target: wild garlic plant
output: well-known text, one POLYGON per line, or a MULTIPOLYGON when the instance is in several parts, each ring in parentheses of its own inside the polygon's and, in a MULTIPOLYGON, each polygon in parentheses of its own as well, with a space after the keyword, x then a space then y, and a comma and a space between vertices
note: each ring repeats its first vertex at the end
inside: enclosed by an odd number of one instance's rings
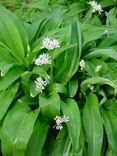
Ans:
POLYGON ((117 44, 116 13, 117 9, 113 7, 117 5, 116 1, 110 0, 108 4, 107 1, 87 1, 83 0, 81 6, 81 1, 47 1, 41 0, 36 3, 30 3, 29 7, 33 10, 31 15, 27 21, 22 21, 21 10, 17 16, 0 5, 0 69, 1 73, 0 80, 0 108, 1 131, 0 135, 1 145, 0 151, 2 156, 77 156, 117 156, 117 151, 116 147, 117 141, 117 96, 117 44))

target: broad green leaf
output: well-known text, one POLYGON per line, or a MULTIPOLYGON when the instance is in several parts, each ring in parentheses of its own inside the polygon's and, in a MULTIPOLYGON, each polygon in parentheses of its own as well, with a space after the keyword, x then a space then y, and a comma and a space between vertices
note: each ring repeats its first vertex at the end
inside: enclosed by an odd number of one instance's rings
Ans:
POLYGON ((79 14, 80 13, 85 10, 86 6, 86 4, 85 6, 83 2, 81 3, 77 3, 77 0, 75 4, 75 2, 73 3, 71 3, 70 7, 69 5, 70 9, 70 10, 65 17, 67 16, 68 17, 74 17, 74 16, 79 14))
POLYGON ((48 125, 46 122, 41 121, 37 120, 37 121, 32 134, 28 143, 26 151, 26 155, 24 156, 41 156, 41 152, 44 145, 45 141, 48 131, 49 126, 48 125))
POLYGON ((105 28, 100 26, 96 26, 88 24, 87 25, 80 27, 82 28, 83 40, 83 47, 88 43, 95 40, 99 39, 102 35, 104 35, 105 28))
POLYGON ((48 30, 53 30, 60 26, 60 25, 62 21, 62 16, 64 15, 65 11, 65 9, 62 9, 60 6, 59 8, 57 4, 56 6, 52 8, 50 14, 48 14, 48 19, 47 17, 48 20, 46 24, 45 23, 45 28, 44 28, 46 33, 46 30, 48 33, 48 30))
POLYGON ((9 18, 15 23, 15 27, 16 26, 21 38, 24 48, 25 51, 24 51, 26 55, 27 49, 27 45, 29 45, 28 36, 27 31, 25 27, 24 22, 20 19, 22 18, 20 18, 12 13, 12 12, 7 9, 6 9, 2 7, 1 6, 1 10, 2 14, 6 14, 8 17, 9 18))
POLYGON ((17 60, 14 58, 16 57, 14 57, 9 53, 9 49, 5 48, 3 48, 5 47, 1 45, 1 42, 0 44, 0 54, 1 58, 0 56, 0 62, 7 62, 8 64, 12 64, 17 63, 17 60))
POLYGON ((30 73, 32 72, 26 71, 21 75, 21 81, 23 88, 24 91, 26 95, 29 95, 30 93, 30 87, 29 89, 30 82, 30 78, 32 74, 30 73))
POLYGON ((117 8, 114 8, 112 9, 108 12, 106 12, 107 20, 107 24, 112 26, 116 28, 117 22, 116 16, 117 14, 117 8))
POLYGON ((111 147, 108 147, 108 149, 106 153, 106 156, 116 156, 111 147))
POLYGON ((79 45, 77 44, 73 44, 71 45, 62 47, 54 51, 53 50, 52 57, 54 61, 60 54, 67 52, 65 51, 68 50, 69 50, 70 53, 70 49, 74 47, 77 47, 79 45))
POLYGON ((8 72, 5 76, 0 78, 0 90, 4 90, 8 88, 9 84, 10 85, 19 78, 24 71, 24 67, 20 66, 13 66, 8 72))
POLYGON ((80 25, 76 18, 74 18, 71 23, 70 39, 69 44, 72 45, 78 43, 78 46, 74 47, 70 49, 65 52, 65 56, 63 61, 64 61, 63 65, 62 65, 57 74, 56 77, 57 80, 62 82, 63 83, 67 83, 71 77, 75 74, 78 68, 79 64, 80 56, 81 56, 82 44, 82 39, 81 34, 80 25))
POLYGON ((102 49, 96 50, 94 51, 89 53, 89 54, 84 57, 88 59, 89 59, 97 57, 104 57, 108 59, 111 58, 115 60, 116 62, 117 60, 117 53, 114 49, 110 48, 106 49, 102 49))
POLYGON ((48 88, 49 94, 60 93, 64 93, 62 94, 68 95, 68 94, 67 90, 65 86, 59 83, 54 83, 50 84, 48 88))
POLYGON ((0 7, 0 20, 1 18, 0 23, 0 41, 1 41, 12 51, 10 51, 15 58, 20 61, 23 61, 24 59, 25 54, 24 49, 24 48, 21 36, 20 35, 19 31, 16 26, 15 23, 7 10, 1 6, 0 7))
POLYGON ((117 154, 117 147, 116 149, 117 145, 117 115, 113 112, 110 110, 104 110, 103 108, 102 113, 104 125, 106 131, 107 137, 109 144, 112 148, 112 149, 115 153, 116 156, 117 154))
POLYGON ((34 67, 32 71, 33 74, 36 74, 42 76, 42 77, 47 78, 48 76, 48 75, 44 69, 40 67, 34 67))
POLYGON ((101 0, 100 3, 102 7, 114 6, 117 5, 117 2, 113 0, 101 0))
POLYGON ((96 95, 92 93, 90 94, 89 94, 87 98, 86 103, 83 110, 83 123, 87 139, 88 145, 88 151, 87 156, 94 156, 98 155, 99 156, 101 152, 102 145, 103 139, 103 128, 102 121, 99 109, 99 103, 96 95))
POLYGON ((40 109, 42 113, 42 114, 47 120, 52 119, 55 117, 55 116, 60 114, 60 98, 58 94, 54 94, 49 96, 43 95, 45 94, 40 94, 39 97, 39 101, 40 109))
POLYGON ((28 142, 33 130, 33 127, 39 112, 39 109, 33 111, 24 103, 22 104, 18 104, 10 111, 6 117, 1 130, 1 138, 2 152, 4 156, 10 155, 15 156, 24 156, 24 155, 26 148, 28 142))
POLYGON ((5 76, 6 74, 13 65, 14 64, 9 64, 5 62, 0 62, 0 65, 1 77, 5 76))
POLYGON ((106 108, 112 112, 117 115, 117 98, 113 98, 111 99, 110 100, 108 99, 104 104, 105 109, 106 108))
POLYGON ((70 97, 74 97, 76 95, 78 88, 78 81, 75 79, 71 79, 69 82, 69 93, 70 97))
POLYGON ((69 122, 65 123, 67 124, 68 134, 69 134, 72 145, 73 155, 78 154, 80 149, 79 150, 80 139, 81 123, 80 114, 78 106, 76 102, 72 99, 67 99, 66 103, 62 101, 61 104, 62 111, 65 116, 68 117, 69 117, 69 122))
POLYGON ((45 17, 41 17, 38 21, 36 20, 37 21, 32 21, 32 23, 27 25, 27 29, 30 41, 31 42, 32 42, 38 38, 42 28, 43 22, 44 24, 45 17))
POLYGON ((104 85, 105 84, 110 86, 114 88, 115 89, 116 89, 116 85, 110 80, 109 79, 97 76, 98 77, 93 77, 83 81, 81 84, 81 89, 84 93, 88 88, 89 83, 91 85, 99 84, 97 85, 104 85))
POLYGON ((83 126, 81 125, 80 137, 79 140, 80 140, 79 145, 79 150, 77 154, 80 156, 84 155, 83 154, 84 149, 85 145, 85 136, 83 126))
POLYGON ((31 4, 29 2, 28 6, 32 8, 35 8, 41 10, 45 10, 48 6, 49 0, 42 0, 38 1, 34 2, 36 1, 33 2, 33 0, 31 4))
POLYGON ((65 127, 62 131, 59 131, 59 132, 54 143, 54 146, 52 148, 52 154, 51 152, 50 156, 56 156, 54 155, 59 156, 61 155, 62 156, 66 156, 70 155, 71 142, 66 129, 65 127))
POLYGON ((14 97, 17 92, 18 88, 19 85, 17 84, 13 86, 7 90, 1 91, 0 92, 0 121, 5 114, 10 105, 13 100, 14 97))
POLYGON ((115 43, 116 45, 117 39, 117 34, 115 33, 114 32, 111 36, 108 31, 107 37, 102 40, 101 41, 98 47, 101 48, 110 47, 114 45, 115 43))

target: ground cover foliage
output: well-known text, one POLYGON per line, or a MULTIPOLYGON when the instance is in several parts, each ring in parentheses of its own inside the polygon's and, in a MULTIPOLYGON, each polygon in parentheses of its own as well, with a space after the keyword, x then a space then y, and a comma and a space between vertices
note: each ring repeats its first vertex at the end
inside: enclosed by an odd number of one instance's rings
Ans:
POLYGON ((38 1, 31 1, 24 4, 20 3, 21 7, 16 7, 12 12, 1 5, 0 8, 0 92, 0 125, 1 155, 6 156, 117 156, 117 18, 117 4, 116 0, 101 0, 97 1, 98 8, 92 8, 90 1, 80 0, 40 0, 38 1))

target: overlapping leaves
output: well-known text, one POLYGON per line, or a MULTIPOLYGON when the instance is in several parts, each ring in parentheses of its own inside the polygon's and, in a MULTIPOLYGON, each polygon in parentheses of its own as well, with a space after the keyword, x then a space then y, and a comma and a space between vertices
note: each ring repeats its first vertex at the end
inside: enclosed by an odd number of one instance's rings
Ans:
POLYGON ((2 6, 0 6, 0 75, 0 104, 1 108, 0 111, 1 129, 0 133, 1 145, 1 151, 4 156, 10 155, 17 156, 46 156, 44 155, 52 156, 59 155, 72 156, 94 156, 98 155, 105 156, 116 156, 117 154, 116 146, 117 142, 117 122, 117 110, 116 98, 117 90, 117 67, 116 63, 117 59, 116 18, 116 9, 109 9, 117 3, 111 0, 107 1, 103 0, 99 2, 103 8, 102 16, 97 13, 92 14, 91 9, 86 14, 86 10, 90 9, 90 7, 88 3, 84 1, 74 1, 74 4, 69 1, 47 1, 46 6, 44 0, 42 0, 37 3, 33 3, 28 6, 34 9, 34 12, 28 22, 24 22, 2 6), (60 48, 51 51, 52 62, 51 66, 46 66, 37 67, 34 64, 34 59, 40 54, 45 53, 49 53, 48 49, 42 49, 41 43, 43 38, 49 36, 60 40, 60 48), (49 75, 50 77, 50 81, 48 85, 42 93, 36 91, 35 79, 39 76, 45 77, 49 75), (69 117, 69 121, 62 123, 63 129, 58 131, 56 129, 56 124, 61 124, 56 122, 55 116, 69 117), (82 58, 85 64, 84 68, 81 68, 80 62, 82 58), (104 16, 104 9, 109 10, 104 16), (85 21, 87 17, 91 17, 86 21, 85 21), (97 66, 101 69, 96 70, 97 66), (105 26, 101 23, 105 22, 105 26))

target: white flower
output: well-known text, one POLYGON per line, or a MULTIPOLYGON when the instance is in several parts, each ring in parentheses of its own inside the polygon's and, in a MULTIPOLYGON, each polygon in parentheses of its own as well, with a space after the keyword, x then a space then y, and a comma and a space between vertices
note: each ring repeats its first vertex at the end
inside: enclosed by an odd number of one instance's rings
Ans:
POLYGON ((81 68, 82 71, 85 67, 85 61, 82 59, 79 64, 81 68))
POLYGON ((65 117, 65 116, 66 115, 62 116, 62 121, 66 123, 67 122, 69 122, 69 117, 65 117))
POLYGON ((92 12, 96 12, 97 10, 101 15, 102 10, 103 12, 101 5, 97 4, 97 2, 95 1, 91 1, 87 4, 90 4, 92 8, 92 12))
POLYGON ((20 99, 17 100, 19 101, 17 102, 22 103, 22 100, 20 99))
POLYGON ((57 39, 53 39, 52 42, 53 48, 55 48, 55 49, 60 47, 60 44, 58 40, 57 39))
POLYGON ((95 87, 89 84, 88 85, 87 87, 91 90, 95 89, 93 88, 95 87))
POLYGON ((56 39, 52 39, 48 37, 47 37, 43 39, 42 42, 42 48, 45 48, 49 50, 52 50, 60 47, 60 44, 58 40, 56 39))
POLYGON ((45 78, 45 85, 46 85, 50 83, 50 79, 51 79, 49 75, 48 74, 45 78))
POLYGON ((102 65, 97 65, 95 71, 95 73, 99 72, 102 67, 102 65))
POLYGON ((54 119, 56 122, 55 126, 52 128, 56 127, 56 130, 62 130, 63 128, 62 122, 63 123, 69 122, 69 117, 65 117, 65 115, 63 116, 56 116, 54 119))
POLYGON ((43 93, 42 92, 45 88, 48 83, 49 83, 49 79, 50 77, 43 79, 42 78, 41 76, 39 77, 35 80, 36 87, 36 91, 39 93, 43 93))
POLYGON ((40 55, 39 56, 38 58, 34 60, 34 63, 38 66, 49 64, 51 64, 51 56, 48 55, 50 54, 44 54, 44 53, 40 55))
POLYGON ((108 30, 106 29, 104 32, 104 34, 108 34, 108 30))

